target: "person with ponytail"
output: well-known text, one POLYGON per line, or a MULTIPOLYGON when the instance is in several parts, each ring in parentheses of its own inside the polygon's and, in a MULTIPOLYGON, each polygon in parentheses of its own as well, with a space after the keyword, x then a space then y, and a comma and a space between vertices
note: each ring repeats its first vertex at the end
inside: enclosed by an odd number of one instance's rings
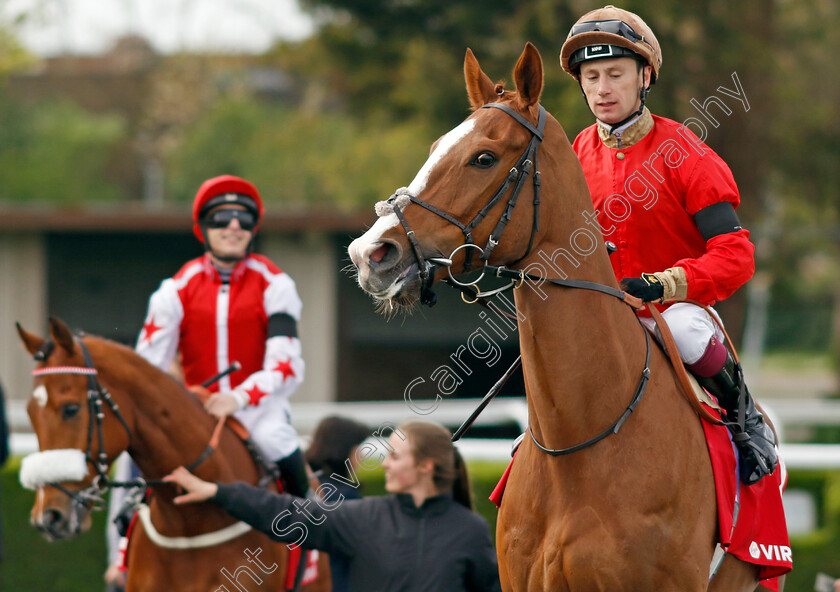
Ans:
POLYGON ((497 560, 487 524, 472 508, 466 465, 451 441, 449 430, 437 424, 420 421, 408 421, 396 428, 384 446, 361 446, 360 468, 371 469, 380 462, 384 468, 386 489, 390 495, 347 500, 332 489, 320 489, 324 499, 302 501, 288 494, 277 494, 239 482, 228 484, 205 482, 181 467, 165 478, 186 490, 174 503, 211 502, 275 540, 347 556, 350 562, 350 580, 355 592, 380 592, 384 590, 407 592, 500 592, 497 560))

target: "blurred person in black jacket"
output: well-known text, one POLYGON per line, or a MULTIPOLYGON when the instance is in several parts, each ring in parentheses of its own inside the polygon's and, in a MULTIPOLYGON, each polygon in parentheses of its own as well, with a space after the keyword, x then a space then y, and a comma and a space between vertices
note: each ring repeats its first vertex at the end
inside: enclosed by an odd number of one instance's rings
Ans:
POLYGON ((175 498, 175 504, 207 501, 218 505, 236 518, 267 534, 271 539, 350 557, 350 578, 355 592, 381 592, 388 589, 406 592, 501 592, 496 554, 487 524, 481 516, 473 512, 465 463, 450 441, 451 433, 441 425, 426 422, 412 421, 400 425, 389 438, 389 454, 382 463, 388 495, 346 501, 332 492, 323 499, 305 501, 285 493, 279 494, 240 482, 228 484, 206 482, 180 467, 164 479, 185 488, 188 493, 175 498))
MULTIPOLYGON (((306 454, 307 461, 320 483, 333 486, 338 494, 343 495, 345 499, 361 499, 360 489, 350 484, 355 482, 349 471, 358 472, 360 465, 357 454, 360 444, 371 435, 371 428, 351 419, 337 416, 330 416, 323 419, 317 426, 306 454)), ((329 556, 332 581, 332 592, 352 592, 349 574, 351 560, 348 556, 332 552, 329 556)))

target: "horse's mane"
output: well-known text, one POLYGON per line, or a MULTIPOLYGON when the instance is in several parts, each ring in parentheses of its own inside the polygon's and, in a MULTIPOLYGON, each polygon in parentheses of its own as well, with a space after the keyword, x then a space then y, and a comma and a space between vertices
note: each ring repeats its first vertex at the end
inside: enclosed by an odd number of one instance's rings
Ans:
MULTIPOLYGON (((103 351, 118 358, 123 363, 118 366, 127 371, 140 382, 147 382, 151 388, 156 390, 167 389, 178 391, 181 395, 190 400, 197 406, 201 406, 198 398, 173 376, 150 363, 132 348, 116 341, 101 336, 84 334, 79 336, 89 348, 96 352, 103 351)), ((110 369, 110 364, 105 360, 93 360, 100 365, 104 361, 104 365, 110 369)))

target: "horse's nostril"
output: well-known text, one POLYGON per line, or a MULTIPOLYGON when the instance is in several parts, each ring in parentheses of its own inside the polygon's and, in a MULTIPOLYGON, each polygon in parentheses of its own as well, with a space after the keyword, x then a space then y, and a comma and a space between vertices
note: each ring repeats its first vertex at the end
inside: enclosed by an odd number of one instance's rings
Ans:
POLYGON ((391 245, 386 243, 381 245, 370 254, 370 260, 375 263, 378 263, 382 261, 391 249, 391 245))
POLYGON ((62 512, 56 509, 49 509, 44 512, 43 517, 43 523, 44 527, 50 529, 62 523, 64 519, 64 516, 62 512))

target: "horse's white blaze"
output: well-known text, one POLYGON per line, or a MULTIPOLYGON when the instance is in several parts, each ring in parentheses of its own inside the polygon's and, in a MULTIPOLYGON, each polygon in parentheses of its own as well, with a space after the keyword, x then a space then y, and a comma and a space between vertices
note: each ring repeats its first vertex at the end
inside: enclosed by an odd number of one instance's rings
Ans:
POLYGON ((38 404, 42 408, 46 406, 48 399, 48 393, 44 385, 40 385, 34 389, 32 396, 38 404))
MULTIPOLYGON (((371 252, 378 247, 378 243, 384 233, 399 224, 399 220, 395 213, 390 213, 379 218, 374 225, 363 234, 352 242, 348 249, 351 259, 358 268, 360 284, 366 280, 369 272, 367 259, 371 252)), ((432 153, 411 182, 408 187, 411 194, 418 195, 425 187, 434 168, 454 146, 458 144, 475 127, 475 121, 470 119, 465 121, 442 137, 432 153)), ((399 286, 393 285, 389 289, 386 298, 390 298, 398 292, 399 286)))
POLYGON ((396 214, 392 213, 385 216, 378 218, 376 222, 360 237, 353 241, 351 245, 357 245, 356 248, 361 252, 366 247, 376 242, 389 229, 398 225, 399 221, 396 214))
POLYGON ((433 169, 453 147, 459 143, 469 132, 473 130, 475 123, 475 119, 467 119, 440 139, 434 150, 425 163, 418 172, 408 187, 411 194, 418 196, 425 187, 433 169))
POLYGON ((36 511, 31 518, 31 522, 36 525, 43 524, 44 496, 44 487, 38 487, 36 495, 36 500, 35 505, 36 511))

